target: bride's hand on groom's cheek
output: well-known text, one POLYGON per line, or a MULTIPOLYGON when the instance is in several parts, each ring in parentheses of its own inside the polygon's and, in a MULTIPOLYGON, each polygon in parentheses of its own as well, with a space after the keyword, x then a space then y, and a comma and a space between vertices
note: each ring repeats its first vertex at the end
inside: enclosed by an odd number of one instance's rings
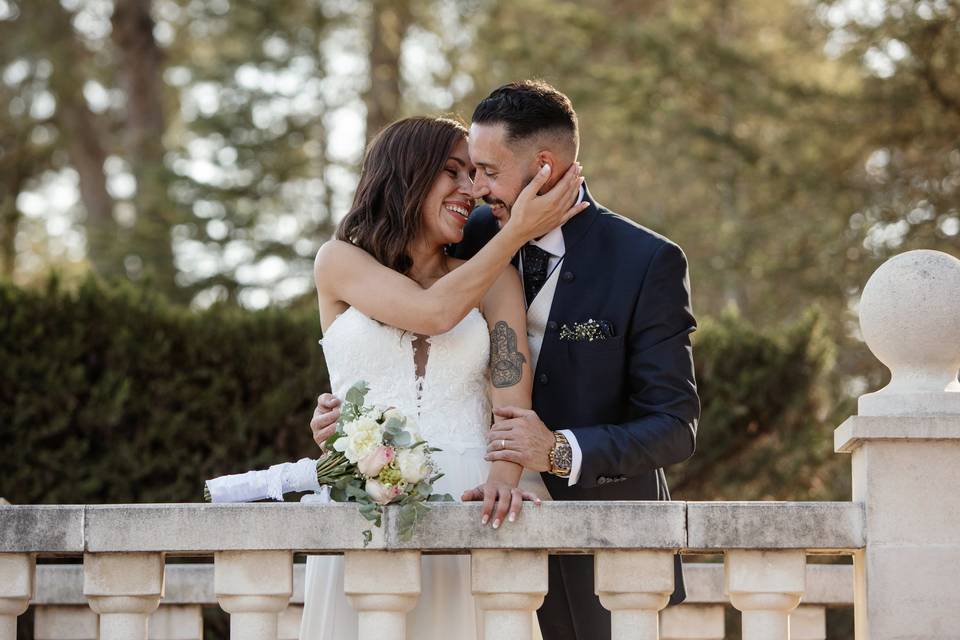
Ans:
POLYGON ((534 502, 538 507, 542 501, 537 495, 530 492, 524 491, 505 482, 492 480, 464 492, 461 497, 462 501, 483 501, 481 525, 485 525, 492 519, 492 526, 495 530, 505 521, 514 522, 522 508, 524 500, 534 502))
POLYGON ((310 422, 310 426, 314 440, 321 449, 324 450, 324 442, 336 431, 336 423, 340 416, 340 411, 339 407, 341 403, 339 399, 329 393, 324 393, 318 397, 317 404, 310 422))

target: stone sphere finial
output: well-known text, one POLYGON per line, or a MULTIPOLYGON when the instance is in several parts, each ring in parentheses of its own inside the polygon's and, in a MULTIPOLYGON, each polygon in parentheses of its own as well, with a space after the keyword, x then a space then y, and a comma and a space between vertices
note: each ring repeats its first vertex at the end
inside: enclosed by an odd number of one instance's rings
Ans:
POLYGON ((860 304, 860 325, 864 339, 873 353, 892 372, 891 382, 882 390, 860 397, 859 415, 923 415, 960 414, 960 384, 957 379, 960 368, 960 259, 939 251, 914 250, 891 257, 875 271, 864 288, 860 304))

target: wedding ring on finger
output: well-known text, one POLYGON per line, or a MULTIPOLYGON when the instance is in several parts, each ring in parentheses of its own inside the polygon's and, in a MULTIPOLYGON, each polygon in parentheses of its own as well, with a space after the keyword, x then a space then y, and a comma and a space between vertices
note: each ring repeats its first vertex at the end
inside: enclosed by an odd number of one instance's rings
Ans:
POLYGON ((500 448, 501 450, 505 449, 505 441, 506 440, 502 439, 500 441, 500 448))

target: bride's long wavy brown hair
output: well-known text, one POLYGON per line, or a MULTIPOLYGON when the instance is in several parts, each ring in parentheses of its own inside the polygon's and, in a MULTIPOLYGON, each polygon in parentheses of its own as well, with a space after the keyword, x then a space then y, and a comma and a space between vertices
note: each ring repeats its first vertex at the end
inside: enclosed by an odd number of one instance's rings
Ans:
POLYGON ((421 229, 421 208, 435 180, 442 170, 456 143, 466 138, 467 130, 463 124, 452 119, 429 117, 411 117, 394 122, 382 130, 371 143, 366 153, 352 207, 337 229, 336 238, 353 244, 365 250, 382 264, 405 275, 413 265, 406 248, 421 229))

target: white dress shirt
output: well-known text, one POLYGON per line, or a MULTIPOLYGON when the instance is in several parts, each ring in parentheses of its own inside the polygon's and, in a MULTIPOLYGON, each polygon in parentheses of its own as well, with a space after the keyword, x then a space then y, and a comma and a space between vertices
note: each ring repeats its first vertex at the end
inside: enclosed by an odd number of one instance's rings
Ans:
MULTIPOLYGON (((557 268, 565 253, 565 244, 561 226, 557 227, 538 239, 533 240, 529 243, 549 253, 548 259, 547 272, 551 273, 557 268)), ((562 429, 558 431, 565 436, 570 444, 572 451, 571 469, 568 480, 568 486, 573 486, 578 482, 582 461, 582 453, 576 438, 571 430, 562 429)), ((584 196, 584 187, 581 185, 576 205, 581 202, 584 196)), ((523 267, 521 258, 520 265, 521 277, 523 267)))

